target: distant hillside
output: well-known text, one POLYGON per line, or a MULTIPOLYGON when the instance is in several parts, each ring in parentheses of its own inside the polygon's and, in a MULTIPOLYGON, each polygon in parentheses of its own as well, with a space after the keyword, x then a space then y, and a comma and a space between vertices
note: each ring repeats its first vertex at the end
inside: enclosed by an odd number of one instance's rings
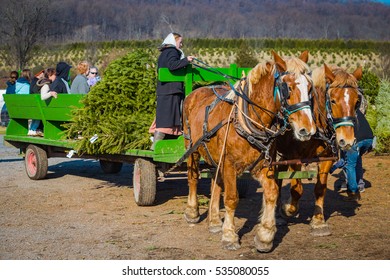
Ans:
MULTIPOLYGON (((312 0, 109 0, 68 0, 66 1, 49 1, 51 18, 49 22, 50 27, 45 42, 72 42, 144 39, 162 39, 172 30, 182 33, 186 38, 294 38, 319 39, 390 40, 390 5, 369 1, 346 0, 342 1, 332 0, 328 1, 312 0)), ((7 0, 0 0, 0 14, 4 7, 15 6, 21 1, 7 0)))

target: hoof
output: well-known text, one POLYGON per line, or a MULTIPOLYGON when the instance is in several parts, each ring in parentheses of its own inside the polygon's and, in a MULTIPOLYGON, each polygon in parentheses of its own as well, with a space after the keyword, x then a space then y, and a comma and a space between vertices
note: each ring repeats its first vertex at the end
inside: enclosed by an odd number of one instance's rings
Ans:
POLYGON ((218 226, 217 225, 215 226, 209 226, 209 232, 213 234, 216 234, 222 232, 222 225, 218 226))
POLYGON ((199 222, 200 218, 199 212, 198 211, 193 209, 187 208, 184 213, 184 217, 188 224, 189 223, 194 224, 199 222))
POLYGON ((266 243, 259 241, 257 235, 256 235, 254 239, 256 249, 260 252, 263 253, 267 253, 271 251, 273 247, 273 242, 267 243, 266 243))
POLYGON ((187 222, 187 223, 194 224, 198 223, 200 219, 200 216, 195 218, 191 218, 189 217, 185 214, 184 213, 184 217, 187 222))
POLYGON ((313 218, 310 224, 311 228, 311 235, 320 237, 323 236, 328 236, 332 234, 328 225, 325 221, 319 219, 315 219, 313 218))
POLYGON ((298 214, 299 208, 298 206, 295 211, 291 211, 287 210, 288 206, 290 209, 291 205, 287 204, 289 205, 283 205, 283 206, 280 210, 279 212, 281 216, 285 219, 290 219, 288 218, 294 217, 298 214))
POLYGON ((222 245, 223 249, 232 250, 237 250, 241 248, 241 246, 238 242, 234 242, 222 241, 222 245))
POLYGON ((311 235, 319 237, 326 236, 332 235, 331 234, 331 232, 328 226, 324 226, 322 227, 316 228, 312 228, 311 233, 311 235))

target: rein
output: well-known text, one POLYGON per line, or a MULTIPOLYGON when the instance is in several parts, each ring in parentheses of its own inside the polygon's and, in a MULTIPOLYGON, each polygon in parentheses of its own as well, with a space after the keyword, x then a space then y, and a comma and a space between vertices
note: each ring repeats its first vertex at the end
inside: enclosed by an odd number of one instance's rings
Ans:
POLYGON ((240 79, 233 76, 222 73, 222 72, 206 63, 194 57, 193 60, 194 60, 200 63, 201 65, 194 63, 191 63, 195 66, 210 72, 221 76, 227 79, 227 80, 231 79, 236 80, 240 80, 240 79))

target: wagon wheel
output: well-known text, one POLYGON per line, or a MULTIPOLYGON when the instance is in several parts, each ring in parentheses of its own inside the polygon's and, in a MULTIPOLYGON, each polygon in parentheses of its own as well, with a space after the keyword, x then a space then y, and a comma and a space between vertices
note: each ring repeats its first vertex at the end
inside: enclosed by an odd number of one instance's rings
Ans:
POLYGON ((100 166, 104 173, 109 174, 113 174, 118 173, 121 171, 123 164, 122 162, 114 162, 100 159, 99 162, 100 162, 100 166))
POLYGON ((151 162, 141 158, 135 159, 133 174, 133 189, 135 201, 137 205, 142 206, 149 206, 153 204, 155 200, 156 192, 156 179, 157 181, 156 172, 156 166, 151 162))
POLYGON ((45 150, 37 146, 33 145, 29 145, 26 150, 25 159, 25 166, 26 172, 29 178, 33 180, 39 180, 45 178, 47 174, 48 168, 48 161, 47 154, 45 150))

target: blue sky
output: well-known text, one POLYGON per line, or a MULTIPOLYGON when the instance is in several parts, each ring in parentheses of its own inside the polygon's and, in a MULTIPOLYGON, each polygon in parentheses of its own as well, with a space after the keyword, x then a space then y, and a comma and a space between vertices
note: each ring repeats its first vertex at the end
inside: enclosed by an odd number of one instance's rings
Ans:
POLYGON ((384 3, 388 5, 390 5, 390 0, 372 0, 372 2, 379 2, 384 3))

